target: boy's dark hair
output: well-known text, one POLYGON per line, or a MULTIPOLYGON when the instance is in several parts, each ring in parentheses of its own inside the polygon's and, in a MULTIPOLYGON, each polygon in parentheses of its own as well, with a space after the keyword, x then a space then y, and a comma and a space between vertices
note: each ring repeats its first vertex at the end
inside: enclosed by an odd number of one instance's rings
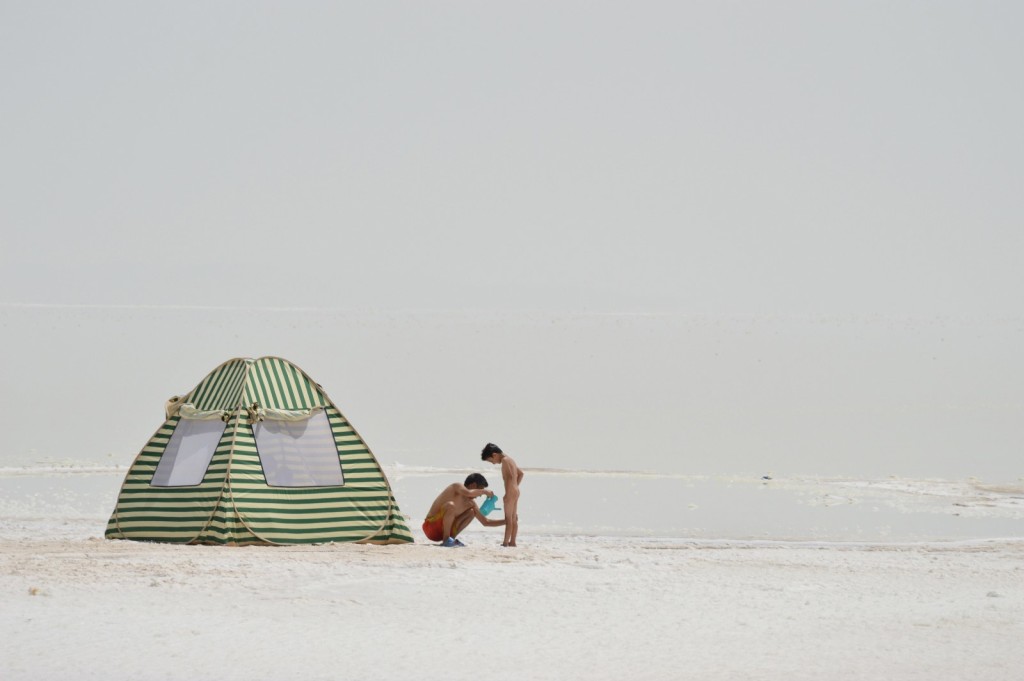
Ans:
POLYGON ((481 488, 488 488, 488 483, 486 479, 482 474, 478 473, 471 473, 466 479, 464 483, 467 487, 472 484, 476 484, 481 488))
POLYGON ((496 454, 503 454, 502 449, 495 444, 491 443, 487 443, 483 449, 481 455, 482 460, 487 460, 491 455, 496 454))

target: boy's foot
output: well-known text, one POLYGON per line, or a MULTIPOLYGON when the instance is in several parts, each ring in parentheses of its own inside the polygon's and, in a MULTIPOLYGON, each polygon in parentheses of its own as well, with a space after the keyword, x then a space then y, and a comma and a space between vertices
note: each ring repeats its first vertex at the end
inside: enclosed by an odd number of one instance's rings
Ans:
POLYGON ((450 537, 440 544, 439 546, 449 548, 457 548, 466 546, 462 542, 454 538, 450 537))
POLYGON ((466 545, 462 542, 456 538, 453 538, 455 548, 456 547, 465 547, 466 545))

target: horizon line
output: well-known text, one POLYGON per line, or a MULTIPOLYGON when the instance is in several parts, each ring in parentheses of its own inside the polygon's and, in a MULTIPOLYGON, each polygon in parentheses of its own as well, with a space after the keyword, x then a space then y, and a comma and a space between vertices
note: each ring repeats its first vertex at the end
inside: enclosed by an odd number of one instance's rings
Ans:
POLYGON ((209 305, 162 303, 75 303, 53 302, 0 302, 0 308, 12 309, 67 310, 121 310, 238 312, 312 313, 387 314, 472 314, 519 315, 525 314, 549 316, 562 315, 585 317, 631 317, 666 318, 673 317, 754 319, 762 320, 779 319, 864 319, 875 320, 898 319, 1000 319, 1011 320, 1024 318, 1024 314, 1013 312, 978 312, 968 313, 934 312, 706 312, 655 310, 639 311, 613 310, 519 308, 504 309, 460 308, 397 308, 381 307, 371 308, 299 306, 209 305))

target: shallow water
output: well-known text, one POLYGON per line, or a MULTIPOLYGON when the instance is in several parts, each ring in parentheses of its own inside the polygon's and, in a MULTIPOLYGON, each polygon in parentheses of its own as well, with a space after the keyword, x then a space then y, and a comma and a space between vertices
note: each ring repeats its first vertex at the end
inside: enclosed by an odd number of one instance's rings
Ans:
MULTIPOLYGON (((940 481, 801 480, 767 480, 737 477, 693 477, 590 471, 526 472, 520 505, 521 535, 650 537, 706 540, 857 541, 867 542, 942 541, 1024 537, 1024 487, 980 492, 967 483, 940 481)), ((101 536, 124 475, 124 470, 37 471, 27 468, 0 471, 0 521, 5 535, 28 536, 41 532, 69 535, 101 536)), ((420 539, 419 526, 435 495, 449 482, 465 479, 466 470, 412 470, 400 468, 388 470, 397 501, 420 539)), ((501 532, 474 526, 472 535, 501 532)))
MULTIPOLYGON (((958 506, 960 497, 925 499, 926 493, 897 490, 852 490, 833 482, 799 481, 766 481, 752 478, 690 477, 558 473, 529 475, 524 479, 519 513, 522 533, 690 538, 855 541, 908 541, 953 540, 1024 536, 1024 493, 1018 506, 990 509, 971 515, 964 513, 978 507, 958 506)), ((435 494, 447 483, 461 478, 457 475, 434 474, 409 476, 398 474, 392 482, 404 511, 419 521, 428 508, 435 494)))

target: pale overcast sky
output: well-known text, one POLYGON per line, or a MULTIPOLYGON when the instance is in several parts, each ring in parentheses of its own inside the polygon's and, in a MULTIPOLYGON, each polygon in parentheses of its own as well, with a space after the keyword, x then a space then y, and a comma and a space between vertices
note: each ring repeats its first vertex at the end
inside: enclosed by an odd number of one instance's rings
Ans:
POLYGON ((528 467, 629 468, 706 473, 745 471, 1018 478, 1024 437, 1024 266, 1024 2, 368 2, 0 2, 0 385, 0 409, 17 427, 0 431, 0 461, 33 463, 73 458, 126 464, 160 421, 164 398, 186 391, 228 357, 274 354, 293 360, 326 386, 384 461, 443 466, 474 464, 486 439, 511 447, 528 467), (52 409, 86 402, 90 409, 63 409, 62 428, 53 428, 52 409))
POLYGON ((0 303, 220 304, 237 295, 253 305, 305 305, 366 309, 516 309, 773 313, 837 312, 1006 313, 1020 310, 1024 129, 1024 5, 1017 2, 897 2, 181 3, 0 2, 0 183, 2 219, 0 303))

